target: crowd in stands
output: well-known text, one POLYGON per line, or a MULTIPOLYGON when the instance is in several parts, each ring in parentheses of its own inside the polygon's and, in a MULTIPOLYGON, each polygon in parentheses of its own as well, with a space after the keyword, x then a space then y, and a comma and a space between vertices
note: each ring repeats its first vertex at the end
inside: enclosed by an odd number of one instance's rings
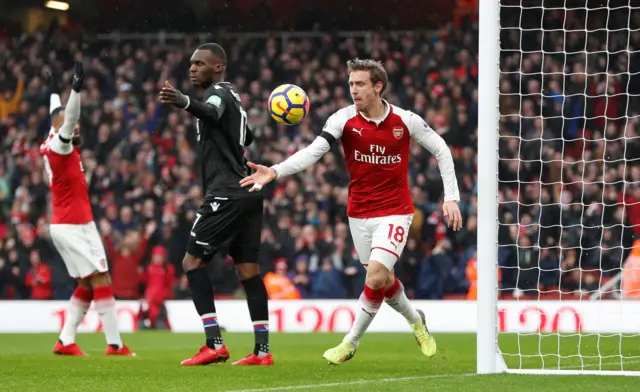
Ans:
MULTIPOLYGON (((198 178, 194 120, 188 113, 159 105, 156 92, 165 80, 195 97, 187 77, 188 59, 198 42, 191 38, 176 43, 98 41, 59 29, 45 36, 44 31, 0 43, 0 298, 67 299, 74 286, 46 231, 50 202, 39 145, 49 130, 47 72, 56 74, 66 102, 73 59, 83 59, 87 75, 82 100, 82 157, 95 217, 107 251, 117 298, 184 298, 190 295, 181 264, 187 237, 202 195, 198 178)), ((501 78, 499 270, 504 295, 544 295, 558 291, 593 291, 606 278, 619 272, 635 232, 640 233, 640 170, 635 161, 640 154, 636 126, 639 105, 627 99, 629 56, 620 45, 640 46, 640 35, 622 30, 609 32, 609 37, 577 32, 582 19, 577 13, 567 13, 565 25, 577 31, 546 33, 540 42, 535 31, 520 34, 517 29, 504 28, 501 78), (608 49, 615 54, 577 54, 586 47, 593 51, 608 49), (566 49, 574 54, 540 55, 566 49)), ((391 81, 384 97, 391 103, 418 113, 443 137, 453 151, 465 228, 456 233, 447 229, 441 210, 443 188, 435 158, 417 144, 412 145, 409 175, 416 211, 407 245, 395 269, 412 298, 430 299, 475 297, 477 263, 478 25, 467 20, 454 27, 403 34, 373 33, 370 40, 321 34, 314 38, 219 38, 229 55, 228 78, 239 91, 256 139, 247 151, 247 159, 264 164, 277 163, 314 140, 331 113, 350 104, 345 60, 365 56, 383 61, 391 81), (284 82, 303 86, 311 100, 310 116, 299 126, 280 126, 270 119, 265 104, 272 88, 284 82)), ((355 298, 361 291, 365 275, 350 237, 346 216, 348 175, 339 143, 313 167, 298 175, 280 179, 266 187, 260 263, 271 298, 355 298)), ((219 254, 209 268, 218 296, 241 296, 231 260, 219 254)), ((545 14, 534 27, 563 27, 558 15, 545 14)), ((524 17, 505 14, 504 26, 518 27, 524 17)))

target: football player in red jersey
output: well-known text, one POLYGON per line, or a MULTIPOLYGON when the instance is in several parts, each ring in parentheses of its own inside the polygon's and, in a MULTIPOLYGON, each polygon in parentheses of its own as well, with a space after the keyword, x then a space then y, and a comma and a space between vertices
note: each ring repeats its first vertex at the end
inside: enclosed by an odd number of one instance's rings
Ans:
POLYGON ((52 128, 48 138, 40 147, 40 151, 43 156, 52 198, 52 215, 50 227, 50 234, 53 244, 61 255, 70 275, 77 280, 78 285, 72 295, 60 337, 53 350, 55 354, 81 356, 85 355, 75 342, 75 336, 78 328, 92 301, 101 317, 107 344, 106 355, 136 356, 122 342, 118 328, 115 304, 104 248, 94 222, 88 195, 88 188, 79 152, 79 126, 81 90, 83 83, 83 64, 76 61, 71 91, 66 107, 59 106, 61 101, 56 93, 52 94, 51 105, 52 128))
POLYGON ((444 185, 443 211, 449 226, 456 230, 461 229, 462 219, 458 206, 459 192, 451 153, 444 140, 417 115, 392 105, 381 97, 388 83, 387 73, 378 61, 356 59, 348 62, 350 92, 355 104, 339 110, 328 119, 321 134, 307 147, 299 151, 283 162, 270 167, 248 163, 256 172, 240 181, 243 186, 253 186, 250 191, 258 191, 266 184, 277 178, 302 171, 317 161, 337 139, 341 139, 350 178, 347 214, 354 243, 360 259, 367 271, 364 289, 359 301, 361 308, 351 329, 340 345, 325 352, 323 357, 333 364, 339 364, 352 358, 364 333, 384 302, 405 317, 410 325, 423 354, 430 357, 436 354, 436 342, 427 329, 424 313, 409 302, 401 282, 394 276, 393 268, 405 246, 413 217, 414 207, 408 181, 408 170, 411 140, 416 141, 433 154, 437 159, 444 185))

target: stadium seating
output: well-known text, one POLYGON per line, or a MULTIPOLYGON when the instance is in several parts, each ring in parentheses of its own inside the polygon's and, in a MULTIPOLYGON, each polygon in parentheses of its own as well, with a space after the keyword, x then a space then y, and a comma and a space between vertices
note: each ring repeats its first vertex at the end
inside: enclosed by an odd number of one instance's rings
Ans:
MULTIPOLYGON (((419 113, 448 142, 455 158, 466 228, 457 234, 446 229, 439 210, 443 189, 435 159, 417 145, 413 147, 409 174, 417 211, 410 235, 412 239, 398 263, 397 273, 412 297, 464 299, 469 285, 464 275, 468 261, 473 258, 476 245, 476 165, 478 100, 477 83, 477 28, 467 24, 454 30, 419 31, 403 34, 344 34, 330 47, 324 44, 332 37, 320 33, 299 38, 294 34, 244 37, 240 34, 221 39, 229 54, 229 79, 236 84, 249 115, 249 121, 257 140, 248 150, 249 160, 274 164, 311 142, 330 113, 349 104, 345 61, 354 56, 380 59, 388 70, 391 84, 385 96, 390 102, 419 113), (302 86, 311 98, 311 115, 300 126, 286 127, 269 120, 265 102, 272 88, 284 81, 302 86)), ((196 168, 194 121, 187 114, 160 106, 155 98, 159 85, 165 80, 193 94, 186 77, 191 46, 174 41, 135 40, 119 41, 85 39, 86 84, 81 127, 85 170, 90 179, 90 195, 99 228, 111 227, 109 239, 117 249, 134 246, 150 221, 158 222, 147 248, 160 244, 168 250, 168 261, 176 266, 175 297, 188 296, 180 266, 189 229, 200 197, 196 168)), ((51 56, 54 48, 37 33, 26 39, 3 43, 11 53, 3 72, 0 110, 0 298, 30 298, 31 291, 24 283, 30 266, 29 251, 37 248, 42 260, 51 268, 54 298, 68 298, 72 284, 47 235, 48 193, 43 180, 43 162, 36 149, 49 128, 46 71, 54 70, 61 88, 67 89, 70 66, 78 46, 77 38, 58 30, 55 43, 56 57, 51 56)), ((359 295, 364 276, 346 228, 346 187, 348 183, 341 150, 338 146, 305 173, 281 180, 264 190, 267 196, 260 262, 264 273, 276 271, 291 278, 304 298, 320 298, 330 293, 351 298, 359 295), (322 287, 329 273, 336 287, 322 287), (320 267, 325 263, 331 264, 331 272, 320 267)), ((220 257, 210 271, 220 297, 236 295, 238 287, 230 260, 220 257)), ((505 268, 503 286, 517 287, 515 275, 507 271, 517 263, 512 233, 501 231, 501 267, 505 268)), ((558 298, 565 285, 581 285, 572 276, 551 276, 558 283, 540 298, 558 298)), ((112 268, 114 282, 124 278, 118 268, 112 268)), ((513 168, 504 166, 500 175, 514 175, 513 168)), ((517 193, 505 191, 505 201, 517 198, 517 193)), ((551 259, 558 271, 563 254, 551 259)), ((620 260, 612 261, 611 269, 619 268, 620 260)), ((504 298, 513 298, 513 292, 504 292, 504 298)), ((143 270, 147 256, 138 261, 143 270)), ((133 281, 132 288, 138 289, 139 281, 133 281)), ((614 235, 610 248, 617 246, 614 235)), ((535 231, 526 234, 537 239, 535 231)))

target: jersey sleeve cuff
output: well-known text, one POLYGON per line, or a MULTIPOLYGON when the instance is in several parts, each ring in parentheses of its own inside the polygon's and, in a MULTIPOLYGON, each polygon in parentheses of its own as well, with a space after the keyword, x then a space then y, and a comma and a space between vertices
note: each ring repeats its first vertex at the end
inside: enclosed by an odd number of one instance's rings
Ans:
POLYGON ((278 171, 278 167, 279 165, 277 164, 272 166, 269 168, 273 169, 276 174, 276 179, 279 178, 280 174, 278 171))
POLYGON ((190 101, 190 97, 187 95, 185 95, 186 99, 187 99, 187 103, 185 107, 182 109, 185 110, 189 107, 191 102, 190 101))

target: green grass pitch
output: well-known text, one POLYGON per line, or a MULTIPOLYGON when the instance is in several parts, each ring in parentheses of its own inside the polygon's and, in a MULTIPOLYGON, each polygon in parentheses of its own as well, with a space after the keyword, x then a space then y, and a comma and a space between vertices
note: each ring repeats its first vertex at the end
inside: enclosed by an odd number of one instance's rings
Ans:
MULTIPOLYGON (((203 341, 202 334, 174 334, 167 332, 141 332, 124 336, 124 340, 139 356, 134 358, 103 357, 105 343, 102 334, 78 334, 77 341, 91 357, 85 358, 56 357, 50 352, 58 336, 51 334, 14 334, 0 335, 0 391, 190 391, 330 391, 470 391, 474 392, 515 391, 637 391, 640 379, 633 377, 591 376, 571 376, 475 375, 475 334, 437 334, 439 353, 431 359, 422 356, 411 334, 370 333, 365 336, 355 357, 341 366, 331 367, 321 359, 322 352, 340 341, 342 334, 273 334, 270 341, 276 364, 272 367, 232 367, 230 363, 188 368, 179 367, 180 361, 194 354, 203 341)), ((518 339, 516 335, 501 336, 500 346, 504 352, 524 354, 525 366, 540 367, 541 359, 537 354, 541 348, 546 353, 545 366, 558 366, 558 352, 563 356, 560 365, 567 368, 599 369, 601 359, 603 369, 620 369, 621 354, 625 357, 640 356, 640 338, 608 338, 564 336, 532 336, 518 339)), ((235 361, 252 351, 253 334, 228 333, 223 335, 235 361)), ((628 370, 640 370, 640 360, 625 359, 624 368, 628 370)), ((519 357, 506 357, 511 366, 519 366, 519 357)))

